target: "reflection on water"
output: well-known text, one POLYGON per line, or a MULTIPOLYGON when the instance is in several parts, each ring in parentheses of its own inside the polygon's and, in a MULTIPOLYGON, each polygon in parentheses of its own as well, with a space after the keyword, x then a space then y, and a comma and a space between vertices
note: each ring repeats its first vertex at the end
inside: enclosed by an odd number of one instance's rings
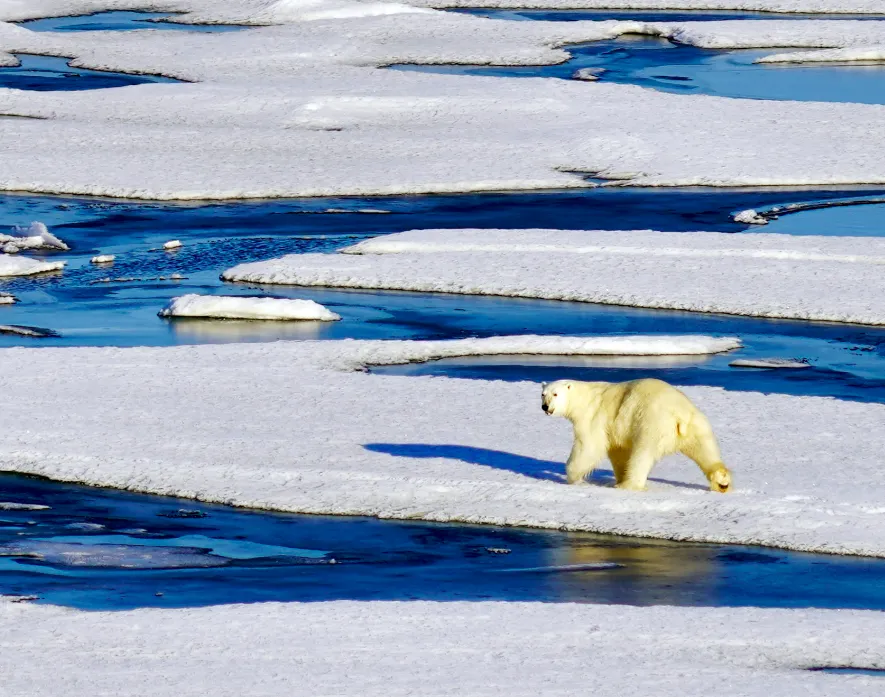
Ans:
POLYGON ((214 343, 255 342, 281 340, 308 340, 320 338, 325 322, 319 321, 284 321, 175 318, 167 321, 179 340, 177 343, 214 343))

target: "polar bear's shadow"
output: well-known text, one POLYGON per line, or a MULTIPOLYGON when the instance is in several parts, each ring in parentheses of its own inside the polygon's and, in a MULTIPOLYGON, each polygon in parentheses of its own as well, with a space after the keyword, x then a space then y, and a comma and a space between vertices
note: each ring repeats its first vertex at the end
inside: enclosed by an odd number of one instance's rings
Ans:
MULTIPOLYGON (((424 459, 431 458, 451 459, 508 471, 534 479, 561 483, 565 483, 564 462, 544 460, 502 451, 455 444, 379 443, 370 443, 363 446, 367 450, 399 457, 424 459)), ((590 481, 593 485, 613 487, 615 482, 613 471, 609 469, 595 468, 590 481)), ((655 482, 681 488, 705 490, 703 486, 659 478, 649 478, 649 482, 655 482)))

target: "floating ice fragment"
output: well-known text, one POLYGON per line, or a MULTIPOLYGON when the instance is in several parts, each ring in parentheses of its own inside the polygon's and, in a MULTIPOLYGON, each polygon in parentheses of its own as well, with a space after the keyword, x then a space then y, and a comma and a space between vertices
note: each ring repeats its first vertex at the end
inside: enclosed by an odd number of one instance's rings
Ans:
POLYGON ((58 333, 52 330, 35 327, 16 325, 0 325, 0 334, 11 334, 21 336, 36 338, 46 338, 59 336, 58 333))
POLYGON ((598 571, 610 570, 620 568, 624 568, 622 564, 601 562, 599 563, 594 563, 563 565, 556 565, 520 568, 504 569, 500 569, 494 570, 500 572, 509 572, 513 573, 520 572, 543 572, 547 573, 552 572, 558 573, 563 572, 598 571))
POLYGON ((195 294, 190 294, 172 299, 169 305, 158 314, 163 317, 270 320, 308 320, 331 321, 341 320, 340 316, 314 301, 307 300, 261 297, 203 296, 195 294))
POLYGON ((729 365, 733 367, 746 368, 775 369, 802 369, 812 367, 808 362, 799 360, 772 358, 770 359, 740 359, 730 362, 729 365))
POLYGON ((17 298, 13 295, 6 293, 0 293, 0 305, 13 304, 17 302, 17 298))
POLYGON ((27 511, 46 510, 50 508, 50 506, 38 504, 33 504, 14 502, 4 502, 0 501, 0 510, 13 511, 27 511))
POLYGON ((99 255, 92 257, 91 263, 96 264, 105 264, 113 262, 115 259, 115 255, 109 254, 99 255))
POLYGON ((748 209, 738 213, 733 216, 733 220, 739 223, 757 225, 765 225, 769 222, 767 218, 761 215, 755 209, 748 209))
POLYGON ((588 67, 586 68, 582 68, 576 71, 572 75, 572 79, 583 81, 598 81, 602 75, 606 72, 606 68, 594 67, 588 67))
POLYGON ((63 269, 66 263, 62 261, 52 262, 45 262, 25 257, 14 257, 7 254, 0 254, 0 277, 25 276, 59 270, 63 269))
POLYGON ((179 240, 173 240, 163 243, 163 250, 172 250, 177 249, 183 246, 183 243, 179 240))
POLYGON ((13 226, 13 235, 0 234, 0 250, 8 254, 12 254, 31 249, 52 249, 65 251, 69 250, 69 246, 49 231, 43 222, 35 221, 28 226, 13 226))

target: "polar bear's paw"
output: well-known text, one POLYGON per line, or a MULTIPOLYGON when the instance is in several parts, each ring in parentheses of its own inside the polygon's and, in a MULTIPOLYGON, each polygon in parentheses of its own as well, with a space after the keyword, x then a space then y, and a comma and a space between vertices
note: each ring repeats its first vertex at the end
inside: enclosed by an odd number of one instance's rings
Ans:
POLYGON ((732 479, 730 471, 726 467, 722 466, 712 472, 709 477, 711 491, 722 493, 726 493, 730 491, 732 486, 732 479))

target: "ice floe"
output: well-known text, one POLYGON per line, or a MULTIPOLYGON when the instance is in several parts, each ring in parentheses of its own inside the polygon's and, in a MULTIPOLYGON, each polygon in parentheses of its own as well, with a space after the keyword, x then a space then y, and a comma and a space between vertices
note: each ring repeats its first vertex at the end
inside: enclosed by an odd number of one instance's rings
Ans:
POLYGON ((0 252, 8 254, 14 254, 22 251, 42 249, 68 251, 70 246, 48 231, 47 227, 41 222, 36 221, 27 226, 17 226, 13 228, 13 234, 9 235, 0 233, 0 252))
MULTIPOLYGON (((394 63, 525 65, 563 62, 570 56, 562 46, 638 33, 709 47, 862 48, 885 43, 885 22, 783 21, 664 23, 634 22, 505 22, 443 12, 414 13, 404 4, 283 2, 182 0, 180 21, 279 23, 224 35, 163 31, 43 33, 0 22, 0 51, 72 56, 75 66, 172 76, 190 83, 143 85, 77 95, 9 90, 0 95, 0 112, 41 118, 3 119, 0 132, 6 166, 0 189, 164 199, 232 198, 529 189, 587 186, 580 171, 637 185, 750 185, 885 182, 884 106, 723 99, 692 95, 655 94, 633 86, 562 80, 512 80, 384 70, 394 63)), ((41 4, 0 8, 0 18, 34 16, 41 4)), ((42 7, 82 12, 87 2, 42 7)))
POLYGON ((345 249, 346 255, 311 254, 291 255, 270 261, 241 264, 222 273, 226 281, 526 297, 757 316, 885 325, 885 280, 880 269, 885 262, 885 240, 767 234, 671 233, 636 231, 466 230, 413 231, 374 238, 345 249))
POLYGON ((669 457, 654 472, 648 493, 630 493, 610 488, 606 474, 588 486, 570 488, 561 481, 572 435, 567 423, 546 418, 539 409, 539 384, 378 375, 357 370, 380 356, 420 356, 423 342, 309 341, 163 348, 3 349, 0 391, 16 410, 0 410, 0 468, 58 479, 267 509, 574 529, 675 539, 759 544, 797 549, 885 556, 885 511, 879 493, 885 487, 883 405, 691 387, 684 390, 710 417, 737 482, 734 495, 712 494, 694 463, 669 457), (77 404, 61 419, 44 419, 61 404, 77 404), (54 377, 34 390, 34 380, 49 373, 54 377))
POLYGON ((769 221, 765 216, 761 215, 754 209, 746 209, 748 210, 740 211, 733 216, 733 220, 739 223, 755 225, 766 225, 769 221))
POLYGON ((885 63, 885 45, 851 48, 841 48, 825 50, 774 54, 756 59, 755 63, 885 63))
POLYGON ((164 317, 236 319, 269 320, 305 320, 334 321, 342 319, 339 315, 311 300, 258 297, 209 296, 191 294, 175 298, 159 314, 164 317))
POLYGON ((41 328, 18 325, 0 325, 0 334, 8 334, 26 337, 37 338, 45 338, 58 336, 57 332, 50 330, 41 328))
POLYGON ((598 697, 648 697, 652 695, 717 695, 721 697, 763 697, 774 694, 881 696, 881 678, 827 675, 807 668, 823 665, 882 667, 885 663, 881 613, 852 610, 613 606, 571 603, 482 602, 384 602, 260 603, 199 608, 151 609, 111 612, 76 612, 56 606, 0 601, 6 633, 15 638, 6 653, 15 666, 4 678, 9 695, 60 695, 82 697, 104 694, 162 697, 193 697, 211 692, 220 696, 256 694, 273 697, 350 693, 357 684, 363 697, 385 697, 428 693, 493 697, 564 696, 583 690, 598 697))
POLYGON ((62 261, 45 262, 25 257, 4 254, 0 254, 0 277, 25 276, 60 270, 64 268, 66 262, 62 261))
POLYGON ((0 305, 10 305, 16 303, 18 299, 14 295, 0 292, 0 305))
POLYGON ((114 262, 116 258, 116 256, 112 254, 106 254, 102 255, 98 255, 91 258, 91 264, 106 264, 114 262))
POLYGON ((163 243, 163 249, 168 251, 177 249, 183 246, 183 243, 179 240, 173 240, 163 243))

